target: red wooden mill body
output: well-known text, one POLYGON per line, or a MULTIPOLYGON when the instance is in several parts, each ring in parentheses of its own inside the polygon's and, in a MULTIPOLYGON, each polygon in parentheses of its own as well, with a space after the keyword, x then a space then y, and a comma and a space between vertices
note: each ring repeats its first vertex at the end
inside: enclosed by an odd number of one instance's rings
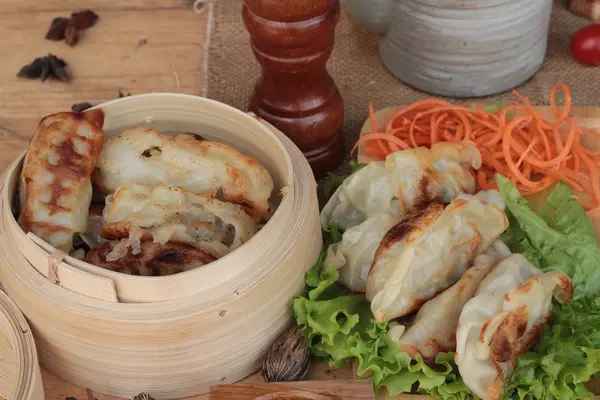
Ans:
POLYGON ((263 69, 250 100, 250 110, 273 125, 292 139, 308 159, 317 178, 323 177, 340 163, 343 157, 343 137, 340 132, 343 121, 343 101, 333 79, 325 68, 334 44, 334 33, 340 14, 339 0, 244 0, 243 19, 251 37, 251 43, 255 56, 263 69))

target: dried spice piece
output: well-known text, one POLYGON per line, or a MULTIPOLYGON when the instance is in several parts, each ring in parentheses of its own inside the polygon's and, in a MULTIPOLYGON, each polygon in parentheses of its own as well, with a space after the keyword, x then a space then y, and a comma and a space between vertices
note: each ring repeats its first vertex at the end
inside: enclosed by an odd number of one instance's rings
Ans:
POLYGON ((23 66, 17 74, 18 77, 33 79, 39 78, 42 81, 52 78, 65 82, 69 81, 69 77, 66 70, 67 64, 65 61, 50 53, 48 56, 36 58, 33 62, 27 65, 23 66))
POLYGON ((71 14, 71 21, 73 21, 76 29, 79 30, 84 30, 89 28, 96 24, 99 18, 99 17, 96 13, 89 9, 88 9, 77 12, 71 14))
MULTIPOLYGON (((94 106, 95 105, 88 102, 82 102, 80 103, 76 103, 72 105, 71 109, 75 112, 82 112, 94 106)), ((118 92, 118 98, 121 98, 131 96, 131 92, 126 94, 119 89, 118 92)))
POLYGON ((156 400, 148 394, 144 393, 140 393, 132 398, 132 400, 156 400))
POLYGON ((262 375, 266 382, 274 382, 297 381, 302 380, 307 373, 310 365, 311 355, 310 350, 306 342, 298 325, 294 324, 274 342, 263 363, 262 375))
POLYGON ((64 38, 66 42, 69 46, 73 46, 77 44, 79 38, 77 29, 75 23, 71 19, 66 26, 64 33, 64 38))
POLYGON ((49 29, 45 37, 46 39, 50 40, 59 41, 65 39, 65 30, 70 20, 68 18, 60 17, 55 17, 52 21, 49 29))
POLYGON ((43 57, 38 57, 31 63, 21 68, 17 75, 19 77, 23 77, 33 79, 41 77, 42 68, 44 61, 43 57))
POLYGON ((98 15, 91 10, 87 9, 72 14, 70 18, 60 17, 54 18, 46 35, 46 39, 58 41, 65 39, 68 45, 73 46, 77 44, 79 40, 79 31, 87 29, 96 24, 99 18, 98 15))
POLYGON ((88 102, 81 102, 83 103, 79 103, 73 104, 71 108, 73 112, 82 112, 94 106, 94 105, 88 102))
POLYGON ((65 61, 59 58, 54 55, 50 54, 47 58, 50 66, 51 72, 53 77, 64 82, 68 82, 69 78, 66 71, 66 67, 67 65, 65 61))

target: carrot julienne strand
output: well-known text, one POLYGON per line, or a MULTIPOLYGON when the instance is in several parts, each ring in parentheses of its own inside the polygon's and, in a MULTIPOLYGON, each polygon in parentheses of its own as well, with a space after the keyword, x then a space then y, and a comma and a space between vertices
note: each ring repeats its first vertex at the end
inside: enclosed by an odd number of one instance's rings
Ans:
POLYGON ((364 153, 372 160, 382 160, 393 152, 422 146, 429 147, 441 141, 458 142, 471 142, 482 154, 482 167, 474 173, 479 190, 497 188, 493 178, 496 173, 502 174, 512 181, 520 192, 525 195, 535 194, 563 179, 571 188, 590 216, 600 213, 600 152, 585 147, 580 140, 585 136, 600 136, 600 131, 577 125, 569 116, 573 104, 569 87, 561 82, 552 88, 550 95, 549 119, 533 106, 531 102, 517 91, 513 91, 517 100, 513 101, 506 107, 489 110, 484 104, 456 105, 440 99, 422 100, 396 110, 383 127, 378 130, 372 104, 368 107, 371 132, 364 134, 355 145, 352 153, 362 144, 364 153), (560 90, 564 99, 562 107, 557 104, 560 90))

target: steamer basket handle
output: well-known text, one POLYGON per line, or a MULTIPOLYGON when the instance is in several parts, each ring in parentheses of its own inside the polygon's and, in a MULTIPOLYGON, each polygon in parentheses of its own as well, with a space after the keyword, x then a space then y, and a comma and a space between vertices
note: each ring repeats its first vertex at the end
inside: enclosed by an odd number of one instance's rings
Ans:
POLYGON ((46 274, 38 268, 35 268, 49 280, 57 285, 74 292, 89 297, 114 303, 119 302, 115 285, 112 279, 91 274, 76 268, 63 261, 70 256, 54 248, 33 233, 29 232, 27 236, 41 251, 45 253, 48 260, 48 269, 46 274))

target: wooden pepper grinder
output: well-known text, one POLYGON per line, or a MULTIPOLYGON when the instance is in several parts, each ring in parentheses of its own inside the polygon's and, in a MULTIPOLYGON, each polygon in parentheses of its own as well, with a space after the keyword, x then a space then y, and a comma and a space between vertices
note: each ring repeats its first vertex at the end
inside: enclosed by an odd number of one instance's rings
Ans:
POLYGON ((334 43, 334 30, 339 18, 340 10, 339 0, 245 0, 243 10, 245 25, 250 34, 253 51, 262 68, 262 72, 250 100, 249 110, 272 124, 290 138, 300 149, 308 160, 317 179, 323 177, 340 163, 343 157, 343 137, 340 132, 343 121, 343 102, 336 85, 326 69, 326 63, 330 56, 334 43))

